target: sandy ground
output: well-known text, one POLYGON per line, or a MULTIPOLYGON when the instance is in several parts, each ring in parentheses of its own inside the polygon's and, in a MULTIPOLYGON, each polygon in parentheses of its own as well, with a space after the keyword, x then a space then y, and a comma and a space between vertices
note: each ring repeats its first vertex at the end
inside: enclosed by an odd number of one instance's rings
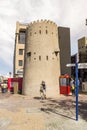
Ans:
POLYGON ((39 97, 31 98, 28 96, 18 95, 7 93, 4 94, 0 93, 0 130, 59 130, 78 130, 76 129, 82 130, 86 130, 87 128, 87 95, 82 94, 80 95, 79 96, 79 119, 77 122, 75 119, 75 97, 69 96, 62 96, 64 95, 59 96, 56 98, 48 98, 45 100, 41 100, 39 97))

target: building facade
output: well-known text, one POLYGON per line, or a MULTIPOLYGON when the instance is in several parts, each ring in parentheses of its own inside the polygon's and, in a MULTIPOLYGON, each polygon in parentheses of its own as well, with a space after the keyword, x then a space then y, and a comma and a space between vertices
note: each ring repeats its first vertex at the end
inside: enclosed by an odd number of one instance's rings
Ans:
POLYGON ((50 91, 57 94, 59 93, 59 75, 64 74, 71 74, 71 68, 67 68, 66 65, 67 63, 71 63, 70 58, 70 29, 68 28, 63 27, 59 27, 54 23, 52 21, 51 21, 44 20, 38 21, 28 24, 24 24, 17 22, 16 25, 15 41, 14 54, 14 58, 13 69, 14 67, 13 73, 14 77, 23 77, 23 73, 24 74, 23 87, 23 94, 30 95, 31 93, 31 91, 36 92, 38 96, 38 92, 41 80, 45 80, 46 84, 51 87, 50 88, 48 87, 48 95, 50 95, 50 91), (32 90, 30 90, 30 88, 32 85, 32 90), (25 60, 25 64, 24 66, 24 62, 25 60), (36 88, 35 90, 35 86, 37 86, 36 88), (55 86, 54 88, 51 86, 55 86), (25 58, 24 56, 25 53, 25 58), (29 87, 28 85, 29 83, 29 87))
POLYGON ((71 68, 70 67, 66 67, 66 64, 71 63, 71 54, 70 39, 70 28, 62 27, 58 27, 58 31, 59 35, 58 34, 59 39, 59 43, 60 53, 60 63, 61 75, 66 74, 72 75, 71 74, 71 68))
MULTIPOLYGON (((79 39, 78 40, 78 49, 79 59, 79 63, 87 63, 87 37, 83 37, 79 39)), ((87 81, 87 69, 83 68, 84 69, 80 68, 82 69, 78 69, 78 76, 80 80, 81 78, 81 82, 87 81)), ((76 73, 75 67, 71 67, 71 73, 72 77, 74 77, 75 79, 76 73)), ((72 55, 74 56, 71 56, 71 63, 76 63, 76 55, 72 55)))
POLYGON ((15 41, 14 54, 13 69, 13 76, 16 77, 23 77, 23 73, 24 61, 24 52, 25 48, 26 36, 26 31, 27 25, 26 24, 22 24, 18 22, 17 21, 16 26, 15 41))
MULTIPOLYGON (((79 58, 79 62, 82 63, 87 63, 87 37, 83 37, 79 39, 78 42, 78 48, 79 58)), ((87 69, 82 68, 84 69, 79 69, 79 77, 83 78, 82 79, 82 81, 87 81, 87 69)))
POLYGON ((34 97, 40 95, 40 85, 42 81, 45 81, 47 88, 46 87, 46 92, 48 97, 51 96, 57 96, 59 93, 59 85, 60 67, 59 47, 58 34, 57 25, 51 21, 43 20, 39 21, 37 21, 32 23, 28 25, 27 32, 27 39, 25 47, 25 62, 24 69, 23 86, 23 93, 24 95, 28 95, 32 97, 34 97))
MULTIPOLYGON (((18 76, 19 77, 23 77, 23 73, 24 61, 24 52, 25 48, 26 36, 26 32, 28 24, 24 24, 17 22, 16 25, 15 41, 14 58, 13 69, 14 67, 13 73, 14 77, 18 76)), ((70 29, 65 27, 58 27, 58 37, 59 41, 60 55, 60 69, 61 75, 63 74, 67 74, 71 75, 71 68, 67 68, 66 65, 67 63, 71 63, 71 53, 70 49, 71 51, 70 42, 70 29)), ((83 57, 81 54, 82 58, 83 60, 83 57)), ((82 41, 81 39, 80 43, 82 41)), ((79 48, 81 48, 80 46, 79 48)), ((84 39, 83 40, 84 42, 84 39)))
POLYGON ((80 63, 84 63, 87 62, 87 37, 84 37, 78 40, 78 51, 80 59, 80 63))

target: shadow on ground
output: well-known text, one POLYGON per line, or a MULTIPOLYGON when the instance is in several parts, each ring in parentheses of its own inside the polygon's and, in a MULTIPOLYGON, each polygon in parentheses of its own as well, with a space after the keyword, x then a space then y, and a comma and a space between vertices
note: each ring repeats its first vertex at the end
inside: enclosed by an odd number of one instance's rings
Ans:
MULTIPOLYGON (((55 99, 49 98, 45 100, 40 101, 42 104, 41 111, 42 111, 48 114, 55 113, 53 114, 59 115, 64 117, 69 118, 73 120, 75 120, 76 113, 75 112, 76 105, 75 96, 74 98, 72 97, 68 97, 66 96, 62 99, 58 98, 60 99, 55 99)), ((82 116, 80 117, 86 121, 87 121, 87 120, 87 96, 85 100, 80 98, 78 106, 79 114, 79 116, 82 116)))
POLYGON ((1 93, 0 91, 0 99, 5 99, 10 97, 11 95, 11 94, 7 92, 5 93, 1 93))
POLYGON ((34 99, 42 100, 41 99, 41 97, 34 97, 34 99))

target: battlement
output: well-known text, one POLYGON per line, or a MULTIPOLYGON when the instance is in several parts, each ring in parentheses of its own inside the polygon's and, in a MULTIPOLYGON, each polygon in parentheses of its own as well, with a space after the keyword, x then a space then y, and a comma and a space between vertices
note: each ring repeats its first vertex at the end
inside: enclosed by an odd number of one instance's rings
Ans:
POLYGON ((29 22, 29 26, 30 26, 35 24, 44 23, 52 24, 56 26, 58 25, 54 22, 49 20, 44 19, 46 20, 41 19, 41 20, 34 21, 30 23, 29 22))

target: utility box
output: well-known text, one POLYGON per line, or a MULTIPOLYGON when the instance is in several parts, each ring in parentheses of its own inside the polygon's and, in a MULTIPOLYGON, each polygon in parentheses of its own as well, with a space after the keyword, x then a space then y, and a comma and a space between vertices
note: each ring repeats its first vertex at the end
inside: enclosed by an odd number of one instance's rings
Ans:
POLYGON ((60 94, 69 95, 70 95, 70 76, 68 75, 62 75, 59 77, 60 89, 60 94))
POLYGON ((82 92, 87 92, 87 82, 82 82, 82 92))
POLYGON ((12 93, 16 94, 17 93, 22 94, 22 84, 23 78, 8 78, 8 90, 12 93))

